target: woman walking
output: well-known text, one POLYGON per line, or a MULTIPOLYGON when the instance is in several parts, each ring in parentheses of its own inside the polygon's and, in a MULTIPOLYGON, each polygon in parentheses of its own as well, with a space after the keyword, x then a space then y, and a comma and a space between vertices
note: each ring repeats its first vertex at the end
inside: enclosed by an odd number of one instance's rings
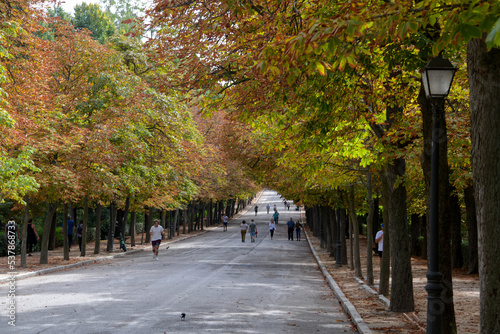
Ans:
POLYGON ((276 227, 273 219, 271 219, 269 223, 269 229, 271 237, 271 240, 273 240, 274 230, 275 232, 276 227))
POLYGON ((300 220, 295 224, 296 236, 297 241, 300 241, 301 235, 301 231, 302 225, 300 221, 300 220))
POLYGON ((241 234, 242 242, 245 242, 245 239, 248 228, 248 225, 247 225, 245 220, 244 219, 240 225, 241 230, 241 234))

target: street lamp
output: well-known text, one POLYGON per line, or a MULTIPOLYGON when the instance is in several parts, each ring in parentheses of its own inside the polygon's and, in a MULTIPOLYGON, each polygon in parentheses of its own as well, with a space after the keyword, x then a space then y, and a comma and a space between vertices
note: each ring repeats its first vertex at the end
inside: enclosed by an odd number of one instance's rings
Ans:
POLYGON ((439 270, 439 141, 440 119, 444 117, 443 106, 444 108, 444 100, 448 95, 456 70, 449 60, 442 57, 441 53, 435 58, 431 59, 421 73, 426 96, 430 103, 432 108, 433 122, 432 145, 431 168, 430 221, 430 235, 428 268, 426 289, 428 293, 427 316, 427 333, 440 334, 443 332, 443 320, 444 304, 441 298, 441 294, 443 290, 442 281, 442 274, 439 270))

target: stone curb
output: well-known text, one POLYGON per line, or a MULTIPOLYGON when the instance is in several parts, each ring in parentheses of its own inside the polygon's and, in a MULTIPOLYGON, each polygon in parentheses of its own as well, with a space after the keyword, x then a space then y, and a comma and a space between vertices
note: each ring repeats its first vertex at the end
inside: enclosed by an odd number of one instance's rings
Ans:
POLYGON ((304 230, 309 246, 322 272, 335 294, 336 298, 340 301, 343 308, 350 316, 352 321, 356 326, 359 332, 360 333, 369 334, 373 333, 371 331, 358 312, 354 306, 347 298, 333 278, 328 272, 326 268, 321 261, 313 247, 308 235, 306 231, 304 230))
MULTIPOLYGON (((26 273, 16 275, 4 278, 0 278, 0 283, 10 282, 14 279, 16 280, 30 277, 42 275, 50 273, 67 269, 79 267, 96 263, 120 257, 123 257, 129 254, 132 254, 152 249, 152 245, 144 248, 132 250, 126 252, 114 254, 109 256, 101 257, 61 266, 54 267, 26 273)), ((210 230, 206 230, 202 232, 195 235, 189 236, 179 239, 171 241, 164 243, 167 245, 182 241, 191 238, 207 233, 210 230)))

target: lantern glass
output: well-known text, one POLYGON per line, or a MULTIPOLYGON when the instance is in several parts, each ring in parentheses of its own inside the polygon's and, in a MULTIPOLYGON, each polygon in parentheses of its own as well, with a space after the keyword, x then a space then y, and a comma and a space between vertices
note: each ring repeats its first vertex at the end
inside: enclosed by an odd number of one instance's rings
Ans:
POLYGON ((456 70, 448 59, 444 59, 441 54, 439 56, 428 62, 428 63, 422 72, 422 81, 425 91, 427 98, 445 98, 449 93, 456 70))

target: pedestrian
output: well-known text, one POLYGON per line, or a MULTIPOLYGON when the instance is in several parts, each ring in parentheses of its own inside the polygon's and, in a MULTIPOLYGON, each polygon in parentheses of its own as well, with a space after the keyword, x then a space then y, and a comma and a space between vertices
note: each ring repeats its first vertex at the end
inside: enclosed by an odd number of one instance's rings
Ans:
POLYGON ((7 252, 8 255, 14 255, 17 244, 17 240, 20 239, 20 235, 19 228, 15 221, 13 217, 11 217, 7 224, 5 226, 5 236, 7 240, 8 247, 7 252))
POLYGON ((274 204, 273 209, 274 213, 275 212, 277 211, 277 207, 276 204, 274 204))
POLYGON ((80 220, 78 225, 77 228, 77 234, 79 245, 80 253, 82 249, 82 245, 83 229, 83 220, 80 220))
POLYGON ((288 201, 287 206, 288 212, 290 208, 290 203, 288 201))
POLYGON ((285 198, 284 203, 284 207, 288 206, 287 205, 287 201, 285 198))
POLYGON ((257 226, 253 219, 252 218, 251 222, 248 227, 248 230, 250 234, 251 240, 251 242, 255 242, 255 238, 256 238, 258 232, 257 231, 257 226))
POLYGON ((278 224, 279 214, 278 210, 277 212, 276 210, 273 215, 273 217, 275 224, 278 224))
POLYGON ((152 250, 154 254, 154 258, 157 262, 158 261, 158 257, 159 247, 161 243, 162 235, 165 235, 164 228, 160 225, 159 224, 159 220, 155 218, 154 222, 154 226, 151 227, 150 232, 152 244, 152 250))
POLYGON ((295 223, 291 217, 290 220, 286 223, 288 227, 288 240, 292 240, 293 242, 293 233, 295 225, 295 223))
POLYGON ((248 228, 248 225, 247 225, 245 220, 243 220, 240 225, 241 230, 241 234, 242 242, 245 242, 245 239, 248 228))
POLYGON ((300 241, 301 237, 301 231, 302 225, 300 221, 299 219, 295 225, 296 237, 297 241, 300 241))
POLYGON ((32 254, 33 246, 36 245, 39 239, 39 236, 36 230, 36 226, 33 224, 33 220, 31 217, 28 221, 27 230, 27 240, 28 252, 28 256, 32 256, 32 254))
POLYGON ((270 206, 269 202, 266 206, 267 214, 269 214, 270 210, 270 206))
POLYGON ((229 219, 227 215, 224 215, 223 220, 223 231, 227 231, 228 222, 228 218, 229 219))
POLYGON ((383 225, 384 227, 383 223, 381 226, 381 230, 380 230, 376 233, 375 240, 378 246, 378 255, 380 258, 380 267, 382 263, 383 247, 383 225))
POLYGON ((75 227, 75 223, 74 222, 71 218, 71 214, 66 217, 68 218, 67 223, 67 230, 68 240, 69 250, 70 252, 73 240, 73 235, 75 227))
POLYGON ((271 219, 269 223, 269 229, 271 237, 271 240, 273 240, 274 231, 276 230, 276 227, 273 219, 271 219))
POLYGON ((258 210, 258 206, 256 205, 254 209, 255 211, 255 216, 257 216, 258 210))

